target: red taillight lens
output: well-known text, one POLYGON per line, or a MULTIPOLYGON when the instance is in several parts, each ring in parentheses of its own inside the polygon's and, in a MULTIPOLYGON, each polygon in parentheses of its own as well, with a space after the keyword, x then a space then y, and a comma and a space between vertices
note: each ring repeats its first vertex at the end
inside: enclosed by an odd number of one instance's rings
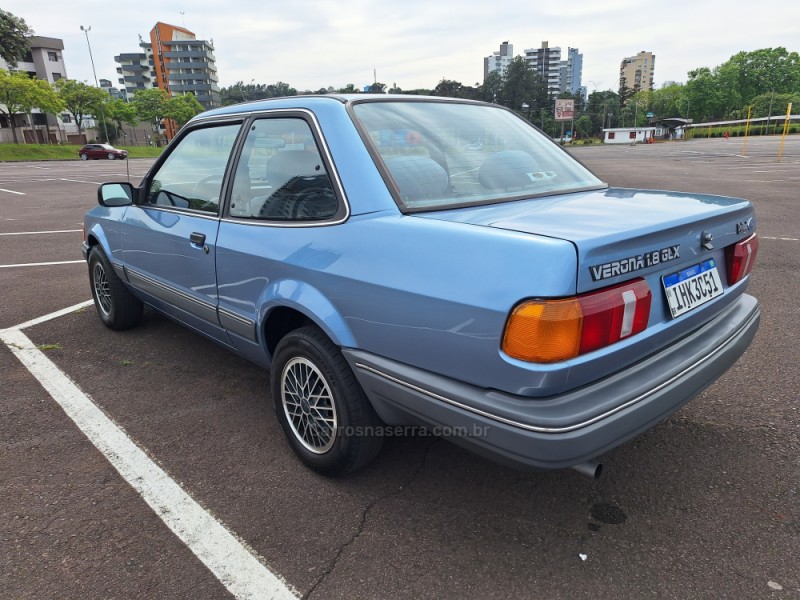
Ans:
POLYGON ((751 272, 754 266, 759 245, 758 235, 754 233, 748 238, 730 246, 726 247, 726 259, 727 267, 728 285, 733 285, 742 279, 751 272))
POLYGON ((502 348, 509 356, 531 362, 550 363, 568 359, 609 345, 641 332, 646 328, 649 318, 652 297, 649 287, 643 278, 568 299, 527 301, 516 307, 507 321, 502 348))
POLYGON ((580 350, 581 354, 607 346, 644 330, 648 324, 652 297, 649 287, 644 279, 640 279, 621 285, 578 297, 584 313, 584 322, 580 350))

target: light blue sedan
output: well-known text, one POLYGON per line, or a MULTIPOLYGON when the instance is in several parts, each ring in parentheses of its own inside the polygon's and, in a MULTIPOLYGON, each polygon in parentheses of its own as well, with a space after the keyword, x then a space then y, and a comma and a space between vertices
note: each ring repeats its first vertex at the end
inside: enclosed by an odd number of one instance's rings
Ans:
POLYGON ((140 324, 145 304, 271 371, 271 395, 280 424, 297 456, 308 466, 327 475, 360 469, 377 455, 384 437, 421 427, 496 460, 533 469, 575 468, 598 476, 598 456, 658 423, 712 383, 742 355, 756 333, 760 316, 757 300, 745 293, 758 248, 753 207, 746 200, 672 192, 610 188, 530 124, 502 107, 453 99, 366 95, 283 98, 238 105, 203 113, 186 125, 139 185, 109 182, 98 189, 99 206, 86 213, 84 249, 97 314, 108 327, 119 330, 140 324))

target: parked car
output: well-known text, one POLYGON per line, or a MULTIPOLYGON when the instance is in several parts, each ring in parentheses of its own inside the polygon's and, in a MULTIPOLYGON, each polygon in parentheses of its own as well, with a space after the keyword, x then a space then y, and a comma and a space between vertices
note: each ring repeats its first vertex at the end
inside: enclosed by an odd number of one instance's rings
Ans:
POLYGON ((208 111, 188 122, 138 186, 125 182, 100 185, 97 206, 86 214, 83 249, 98 317, 113 330, 139 325, 145 304, 271 371, 271 394, 277 417, 293 450, 304 463, 324 474, 354 471, 376 457, 384 437, 417 425, 496 460, 539 470, 572 467, 597 475, 597 457, 660 422, 723 374, 742 355, 756 333, 760 317, 758 301, 746 293, 758 246, 753 206, 745 200, 701 194, 610 188, 552 141, 510 111, 495 105, 439 98, 363 95, 273 99, 208 111))
POLYGON ((117 159, 122 160, 126 159, 128 155, 128 151, 115 148, 108 144, 86 144, 78 152, 81 160, 96 159, 104 159, 113 160, 117 159))

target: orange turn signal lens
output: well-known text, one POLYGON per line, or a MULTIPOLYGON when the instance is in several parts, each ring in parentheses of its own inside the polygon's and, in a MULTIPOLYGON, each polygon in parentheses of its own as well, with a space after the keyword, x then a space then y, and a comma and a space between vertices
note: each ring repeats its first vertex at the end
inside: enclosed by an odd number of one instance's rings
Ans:
POLYGON ((646 329, 649 319, 652 297, 648 284, 643 278, 565 299, 524 301, 513 310, 507 322, 501 349, 509 356, 530 362, 549 363, 566 360, 610 345, 640 333, 646 329))
POLYGON ((530 301, 521 304, 514 309, 507 323, 502 346, 504 352, 511 357, 531 362, 546 363, 561 361, 577 356, 580 352, 583 323, 583 310, 577 298, 560 300, 544 301, 530 301))

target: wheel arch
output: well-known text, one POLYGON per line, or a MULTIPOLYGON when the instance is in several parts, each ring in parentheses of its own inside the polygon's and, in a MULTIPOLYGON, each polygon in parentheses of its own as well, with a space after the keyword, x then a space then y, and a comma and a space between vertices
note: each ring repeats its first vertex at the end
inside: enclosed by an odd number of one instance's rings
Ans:
POLYGON ((280 340, 288 333, 309 324, 316 326, 338 347, 355 347, 355 339, 339 309, 318 289, 305 282, 283 280, 272 284, 266 290, 261 304, 259 329, 263 346, 271 359, 280 340))

